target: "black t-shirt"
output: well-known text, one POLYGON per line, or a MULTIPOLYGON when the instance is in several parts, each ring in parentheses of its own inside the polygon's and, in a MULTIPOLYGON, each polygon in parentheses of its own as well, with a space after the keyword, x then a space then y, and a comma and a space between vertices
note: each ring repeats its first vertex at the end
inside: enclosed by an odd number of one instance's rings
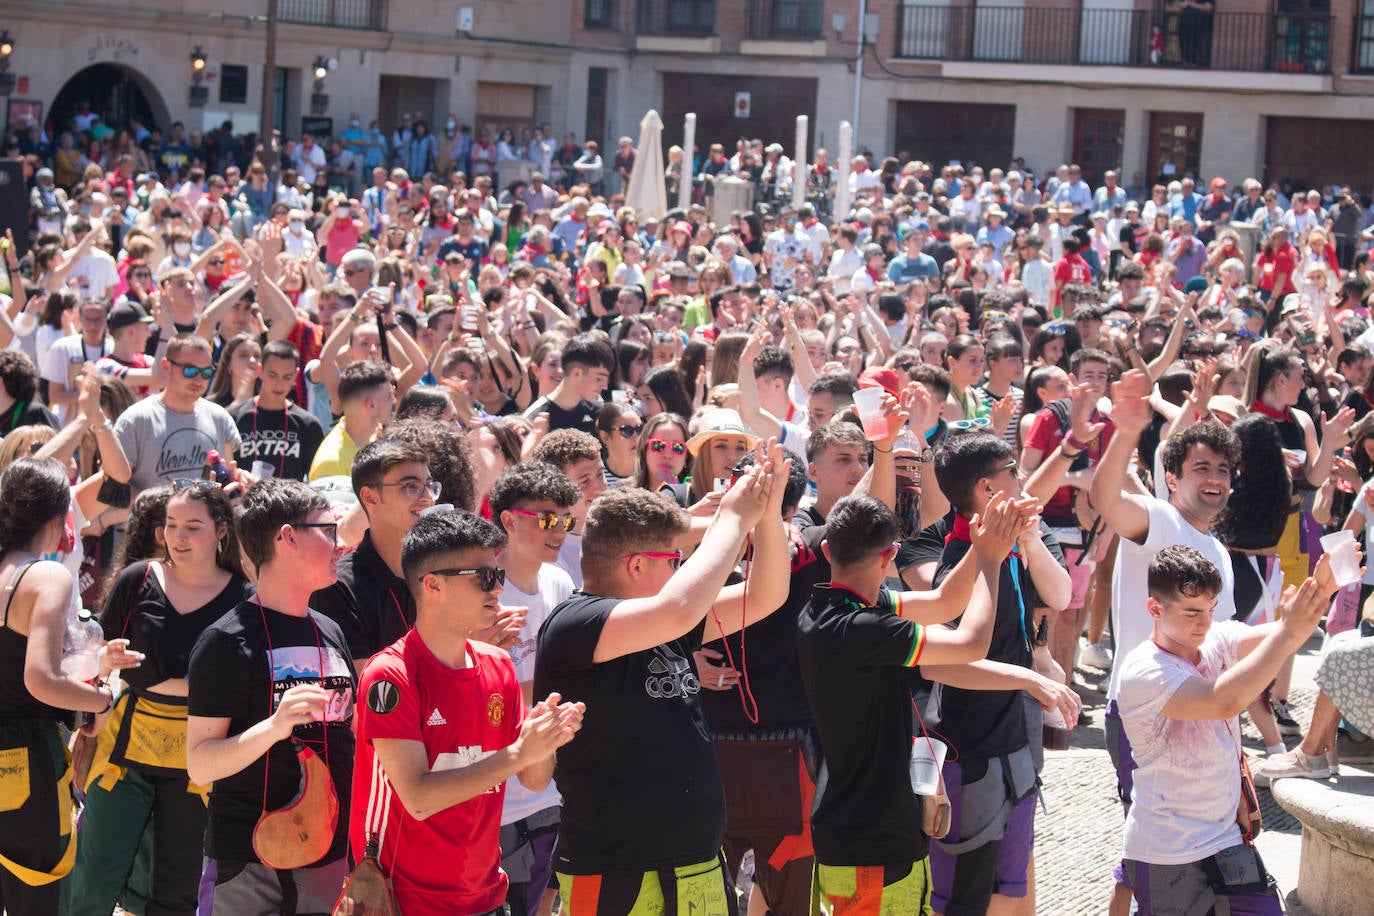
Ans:
POLYGON ((733 662, 736 667, 748 676, 747 687, 757 707, 758 724, 751 723, 745 713, 740 688, 725 692, 707 690, 700 695, 712 731, 719 737, 746 732, 763 732, 812 726, 814 720, 802 686, 796 641, 797 617, 810 600, 813 586, 830 578, 830 568, 819 548, 825 529, 817 525, 802 532, 792 531, 790 587, 786 602, 772 614, 724 640, 730 651, 726 654, 719 640, 707 644, 733 662))
POLYGON ((222 591, 202 607, 181 615, 173 606, 147 561, 130 564, 122 570, 111 585, 98 619, 107 639, 128 638, 132 649, 146 654, 140 666, 122 671, 121 678, 136 692, 141 693, 166 679, 187 677, 191 652, 202 632, 254 593, 253 586, 243 576, 232 576, 222 591))
POLYGON ((43 404, 36 402, 20 402, 14 404, 0 415, 0 438, 17 428, 32 425, 48 426, 56 430, 61 430, 61 425, 57 417, 43 404))
POLYGON ((416 613, 414 600, 404 579, 394 575, 377 552, 372 539, 372 531, 368 531, 356 550, 339 561, 336 583, 312 594, 310 606, 335 622, 343 633, 353 659, 368 659, 401 638, 414 624, 416 613))
POLYGON ((236 460, 241 468, 251 472, 253 461, 261 461, 274 466, 273 476, 304 481, 325 433, 318 419, 294 403, 287 402, 286 410, 260 409, 254 399, 239 404, 228 411, 239 429, 241 441, 236 460))
POLYGON ((850 590, 817 585, 807 608, 799 615, 797 639, 803 683, 814 714, 823 757, 823 773, 813 805, 811 825, 816 858, 824 864, 846 866, 908 865, 928 854, 927 839, 921 831, 921 807, 911 788, 908 769, 913 729, 912 705, 905 669, 918 663, 925 636, 921 626, 892 612, 889 593, 881 591, 877 607, 869 606, 850 590))
MULTIPOLYGON (((794 515, 791 524, 797 528, 804 529, 816 526, 822 528, 825 524, 825 519, 814 505, 799 509, 794 515)), ((809 600, 809 593, 805 600, 809 600)))
MULTIPOLYGON (((327 763, 340 807, 333 845, 320 864, 336 861, 346 853, 355 737, 351 727, 357 680, 347 646, 337 625, 316 611, 299 618, 261 607, 256 601, 245 601, 205 630, 196 643, 190 659, 188 712, 191 717, 229 718, 228 736, 238 735, 271 715, 284 691, 300 684, 321 684, 332 695, 326 710, 327 722, 295 727, 293 737, 301 740, 327 763)), ((266 810, 277 810, 291 803, 300 790, 301 770, 291 741, 282 740, 238 773, 215 781, 210 796, 204 855, 229 862, 259 862, 252 848, 252 831, 264 809, 264 774, 266 770, 266 810)))
POLYGON ((560 826, 553 856, 554 869, 569 874, 599 874, 608 871, 647 871, 706 862, 716 858, 724 838, 726 820, 723 784, 699 695, 701 689, 691 656, 701 645, 704 621, 681 637, 659 646, 598 664, 592 661, 605 622, 621 599, 576 592, 553 611, 538 633, 533 693, 541 698, 556 690, 566 700, 587 703, 581 732, 558 752, 555 779, 564 798, 560 826))
MULTIPOLYGON (((962 762, 982 761, 1014 752, 1028 744, 1025 718, 1023 692, 1019 690, 969 690, 936 683, 931 689, 932 697, 926 721, 930 728, 940 731, 958 751, 962 762)), ((1013 583, 1012 560, 1010 556, 1000 567, 996 616, 988 659, 1029 668, 1034 660, 1031 639, 1035 625, 1033 614, 1040 601, 1024 561, 1016 559, 1017 581, 1013 583)), ((938 586, 970 550, 971 542, 950 534, 933 579, 933 585, 938 586)), ((1061 566, 1065 565, 1061 548, 1043 520, 1040 527, 1042 541, 1061 566)), ((927 681, 912 684, 914 692, 924 692, 927 681)))
POLYGON ((953 509, 943 517, 920 531, 916 538, 903 540, 899 546, 896 562, 898 570, 904 574, 910 567, 927 563, 934 563, 938 564, 944 551, 945 543, 953 522, 953 509))
POLYGON ((550 432, 559 429, 570 428, 580 430, 595 438, 597 435, 595 423, 600 407, 588 401, 582 400, 571 410, 566 410, 546 397, 541 397, 529 405, 524 412, 525 417, 532 420, 541 414, 548 414, 548 428, 550 432))

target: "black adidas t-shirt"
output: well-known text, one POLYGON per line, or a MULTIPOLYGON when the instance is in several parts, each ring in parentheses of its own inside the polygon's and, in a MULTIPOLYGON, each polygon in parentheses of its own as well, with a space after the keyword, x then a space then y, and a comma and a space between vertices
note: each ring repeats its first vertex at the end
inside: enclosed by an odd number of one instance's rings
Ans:
MULTIPOLYGON (((1029 738, 1026 728, 1023 690, 970 690, 912 680, 913 692, 919 693, 930 687, 932 695, 926 718, 928 727, 941 732, 958 751, 967 771, 967 764, 1011 753, 1027 745, 1029 738)), ((1017 560, 1015 583, 1009 557, 1000 567, 996 614, 988 659, 1029 668, 1033 660, 1034 609, 1041 603, 1025 564, 1017 560)), ((971 543, 950 534, 932 580, 938 587, 971 548, 971 543)), ((1041 539, 1062 567, 1066 563, 1057 540, 1042 519, 1041 539)))
MULTIPOLYGON (((340 808, 333 844, 320 864, 336 861, 346 853, 355 738, 351 728, 357 679, 344 637, 334 622, 312 610, 306 618, 287 615, 245 600, 201 634, 190 657, 188 711, 190 716, 229 719, 228 736, 238 735, 272 714, 285 690, 300 684, 319 684, 330 693, 325 722, 296 727, 292 733, 327 763, 340 808)), ((228 862, 258 862, 251 843, 253 830, 264 809, 264 772, 266 768, 266 810, 284 808, 299 794, 301 769, 291 742, 283 739, 239 772, 214 782, 209 801, 209 817, 205 837, 205 856, 228 862)))
POLYGON ((255 398, 233 406, 229 411, 240 433, 241 443, 237 451, 237 463, 243 470, 251 472, 254 460, 273 466, 273 476, 304 481, 325 433, 318 419, 297 405, 288 402, 286 410, 259 409, 255 398))
POLYGON ((596 438, 596 419, 601 406, 582 399, 572 410, 566 410, 547 398, 541 397, 533 402, 524 412, 525 417, 532 420, 541 414, 548 414, 548 431, 569 428, 578 429, 596 438))
POLYGON ((558 691, 565 701, 584 701, 587 707, 580 734, 558 751, 554 777, 563 796, 563 810, 552 862, 555 870, 569 874, 601 874, 610 871, 647 871, 711 861, 718 855, 725 833, 725 806, 722 780, 700 700, 701 689, 691 655, 700 647, 705 621, 680 638, 647 650, 598 664, 592 661, 604 624, 620 599, 576 592, 553 611, 538 633, 533 694, 539 698, 558 691))
POLYGON ((917 665, 925 640, 921 626, 892 612, 889 593, 881 591, 877 607, 869 606, 850 590, 817 585, 807 608, 799 616, 797 640, 802 678, 815 719, 823 757, 823 770, 813 805, 811 828, 817 861, 828 865, 851 866, 909 865, 927 855, 927 839, 921 831, 921 806, 911 787, 908 769, 913 729, 912 701, 907 686, 907 668, 917 665))

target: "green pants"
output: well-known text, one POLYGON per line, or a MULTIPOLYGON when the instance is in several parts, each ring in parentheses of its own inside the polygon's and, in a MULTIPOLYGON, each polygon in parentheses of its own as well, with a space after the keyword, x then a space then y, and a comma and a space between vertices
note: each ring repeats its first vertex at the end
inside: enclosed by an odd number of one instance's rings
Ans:
POLYGON ((78 836, 77 859, 70 883, 66 916, 108 916, 128 882, 148 902, 140 910, 138 901, 126 897, 125 906, 146 916, 192 916, 196 911, 207 811, 201 796, 187 791, 187 777, 152 775, 131 769, 109 790, 97 782, 90 786, 78 836), (139 853, 151 831, 151 859, 139 853), (151 882, 146 879, 147 862, 151 861, 151 882))

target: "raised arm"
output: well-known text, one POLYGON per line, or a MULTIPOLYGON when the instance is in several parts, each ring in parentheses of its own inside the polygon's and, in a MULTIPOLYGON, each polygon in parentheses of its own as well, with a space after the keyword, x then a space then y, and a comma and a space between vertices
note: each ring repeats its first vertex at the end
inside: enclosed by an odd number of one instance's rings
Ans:
POLYGON ((1149 422, 1151 411, 1148 400, 1151 384, 1145 373, 1139 370, 1129 370, 1113 386, 1113 421, 1117 428, 1093 475, 1090 487, 1090 498, 1106 524, 1122 536, 1138 543, 1143 543, 1149 534, 1149 511, 1146 497, 1126 492, 1130 458, 1140 435, 1149 422))
MULTIPOLYGON (((758 463, 734 484, 722 500, 717 516, 698 548, 656 596, 619 601, 604 623, 593 657, 596 664, 650 648, 686 634, 702 620, 718 597, 728 575, 735 566, 745 539, 763 515, 772 486, 782 486, 776 477, 772 460, 767 459, 758 463)), ((775 454, 778 446, 770 441, 769 454, 775 454)), ((644 558, 634 557, 627 562, 644 562, 644 558)))
POLYGON ((755 377, 754 360, 769 342, 769 332, 762 328, 752 334, 740 355, 738 379, 740 418, 758 435, 766 438, 781 437, 783 428, 780 420, 764 409, 759 398, 755 377))
MULTIPOLYGON (((763 515, 753 532, 753 553, 746 581, 723 589, 714 605, 714 614, 707 622, 703 642, 710 642, 722 638, 767 617, 784 604, 789 591, 790 571, 790 555, 787 523, 781 515, 784 486, 775 482, 769 493, 763 515)), ((769 452, 777 481, 785 481, 791 465, 791 459, 784 458, 781 446, 774 446, 769 452)))
MULTIPOLYGON (((1334 588, 1329 590, 1318 584, 1322 574, 1318 571, 1318 578, 1308 578, 1298 587, 1291 586, 1286 590, 1281 605, 1279 622, 1253 627, 1241 644, 1241 660, 1214 681, 1199 677, 1191 678, 1178 688, 1163 708, 1164 715, 1171 719, 1187 721, 1232 719, 1247 707, 1272 679, 1282 664, 1296 652, 1311 635, 1330 604, 1334 588)), ((1324 556, 1319 564, 1326 563, 1329 577, 1329 560, 1324 556)))

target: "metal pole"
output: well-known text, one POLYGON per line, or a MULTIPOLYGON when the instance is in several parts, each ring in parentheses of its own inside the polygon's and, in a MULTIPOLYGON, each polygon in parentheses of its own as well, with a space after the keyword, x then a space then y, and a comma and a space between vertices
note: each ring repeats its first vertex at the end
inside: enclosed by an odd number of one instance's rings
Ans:
POLYGON ((267 0, 265 52, 259 137, 263 150, 262 162, 269 170, 275 166, 276 155, 270 146, 275 122, 275 85, 278 0, 267 0))
POLYGON ((861 104, 861 94, 867 8, 867 0, 860 0, 860 6, 857 27, 857 32, 853 110, 852 127, 855 138, 859 135, 861 104))
POLYGON ((686 113, 684 121, 683 159, 682 172, 679 183, 678 207, 685 212, 690 208, 694 177, 693 169, 696 125, 696 113, 686 113))
POLYGON ((839 126, 837 170, 833 219, 837 222, 846 219, 849 213, 850 203, 849 176, 850 172, 850 161, 853 155, 853 131, 849 122, 841 121, 839 126))
POLYGON ((807 115, 799 115, 796 119, 796 127, 792 205, 798 208, 805 202, 806 196, 807 140, 809 119, 807 115))

